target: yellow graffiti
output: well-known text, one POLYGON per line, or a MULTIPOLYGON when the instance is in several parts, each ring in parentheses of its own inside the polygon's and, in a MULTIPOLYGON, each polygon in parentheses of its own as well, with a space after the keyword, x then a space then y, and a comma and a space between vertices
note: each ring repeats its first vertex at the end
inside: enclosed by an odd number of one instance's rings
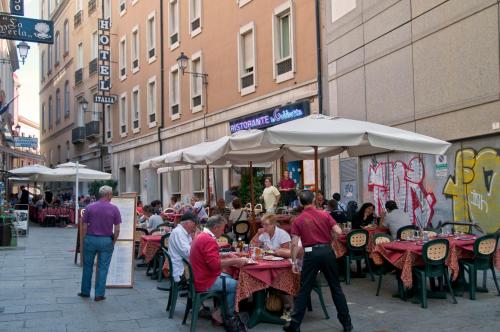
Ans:
POLYGON ((477 153, 472 149, 468 148, 457 152, 455 160, 455 177, 450 176, 444 186, 443 193, 451 197, 453 201, 453 211, 454 221, 472 221, 478 223, 487 232, 495 232, 500 226, 500 157, 495 149, 489 148, 484 148, 477 153))

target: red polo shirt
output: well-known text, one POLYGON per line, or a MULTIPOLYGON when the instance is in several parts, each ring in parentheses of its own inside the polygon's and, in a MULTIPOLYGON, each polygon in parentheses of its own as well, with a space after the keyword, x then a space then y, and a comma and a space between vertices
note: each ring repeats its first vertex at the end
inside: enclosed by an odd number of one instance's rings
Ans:
POLYGON ((295 189, 295 183, 293 179, 289 178, 288 179, 282 178, 280 182, 279 183, 279 188, 282 189, 295 189))
POLYGON ((291 230, 291 234, 300 237, 302 242, 303 247, 306 247, 318 244, 328 244, 332 241, 331 228, 337 224, 330 214, 325 211, 319 210, 314 207, 306 207, 303 211, 293 222, 291 230))
POLYGON ((190 256, 190 261, 193 271, 195 288, 197 292, 203 292, 208 290, 214 283, 217 278, 221 273, 221 264, 218 245, 216 240, 209 233, 201 232, 194 240, 191 247, 190 256))

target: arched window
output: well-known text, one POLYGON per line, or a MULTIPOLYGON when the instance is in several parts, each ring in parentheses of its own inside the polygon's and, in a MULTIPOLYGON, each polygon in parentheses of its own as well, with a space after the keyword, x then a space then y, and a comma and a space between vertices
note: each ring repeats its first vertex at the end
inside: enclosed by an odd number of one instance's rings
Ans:
POLYGON ((46 108, 45 104, 42 104, 41 109, 41 117, 40 122, 41 124, 42 132, 45 132, 46 128, 45 127, 45 118, 46 108))
POLYGON ((61 100, 60 91, 61 90, 57 89, 56 94, 56 106, 55 104, 56 110, 56 124, 59 124, 61 120, 61 100))
POLYGON ((58 65, 60 62, 60 35, 59 31, 57 31, 55 37, 55 65, 58 65))
POLYGON ((45 51, 42 51, 40 61, 40 71, 41 81, 44 81, 45 77, 45 51))
POLYGON ((67 20, 65 20, 64 25, 63 38, 64 38, 63 42, 64 50, 64 56, 66 56, 69 52, 69 21, 67 20))
POLYGON ((64 91, 64 116, 65 118, 69 117, 70 111, 70 92, 69 81, 67 81, 65 82, 64 91))
POLYGON ((52 127, 52 96, 50 96, 48 102, 48 128, 51 129, 52 127))

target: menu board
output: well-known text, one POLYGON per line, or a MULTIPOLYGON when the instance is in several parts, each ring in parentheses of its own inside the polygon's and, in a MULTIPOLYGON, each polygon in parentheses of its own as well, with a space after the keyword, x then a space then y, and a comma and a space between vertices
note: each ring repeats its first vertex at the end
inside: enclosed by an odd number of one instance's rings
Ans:
POLYGON ((28 232, 28 228, 29 212, 28 210, 14 210, 14 213, 16 217, 16 221, 14 223, 15 228, 17 229, 18 235, 19 236, 26 236, 28 232))
POLYGON ((127 197, 112 197, 111 203, 118 207, 119 211, 120 211, 122 223, 120 227, 120 234, 118 240, 134 240, 135 225, 136 217, 136 201, 135 197, 131 198, 127 197))
POLYGON ((115 245, 107 277, 106 287, 132 287, 133 282, 134 264, 133 260, 134 242, 132 241, 117 241, 115 245))
POLYGON ((303 169, 304 185, 304 189, 314 189, 315 181, 314 160, 303 160, 303 169))

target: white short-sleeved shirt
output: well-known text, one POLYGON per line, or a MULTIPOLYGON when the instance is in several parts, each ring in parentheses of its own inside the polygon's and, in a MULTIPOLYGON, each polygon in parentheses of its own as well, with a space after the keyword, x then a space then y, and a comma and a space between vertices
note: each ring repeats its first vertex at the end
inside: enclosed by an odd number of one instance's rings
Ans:
POLYGON ((194 204, 193 208, 198 211, 198 215, 197 213, 199 219, 204 219, 208 218, 208 216, 204 207, 204 203, 201 201, 199 201, 194 204))
POLYGON ((275 204, 276 204, 277 198, 280 194, 280 193, 276 187, 272 186, 264 188, 262 196, 264 201, 265 209, 270 209, 274 208, 275 204))
POLYGON ((284 230, 276 226, 274 234, 272 238, 270 238, 268 233, 264 233, 259 236, 259 241, 263 243, 265 246, 273 250, 276 250, 280 248, 282 244, 286 243, 291 242, 291 238, 289 234, 284 230))

